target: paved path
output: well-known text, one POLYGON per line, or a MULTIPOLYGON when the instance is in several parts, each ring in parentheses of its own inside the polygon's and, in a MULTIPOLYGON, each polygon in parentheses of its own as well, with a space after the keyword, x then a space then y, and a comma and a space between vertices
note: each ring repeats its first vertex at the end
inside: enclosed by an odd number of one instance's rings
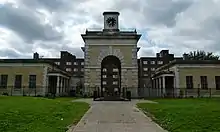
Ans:
MULTIPOLYGON (((140 111, 135 107, 135 104, 140 101, 122 102, 102 101, 98 102, 94 102, 88 99, 83 101, 90 103, 91 107, 81 120, 73 130, 70 130, 70 132, 165 132, 164 130, 155 123, 153 122, 140 111)), ((84 100, 80 100, 78 101, 82 101, 84 100)))

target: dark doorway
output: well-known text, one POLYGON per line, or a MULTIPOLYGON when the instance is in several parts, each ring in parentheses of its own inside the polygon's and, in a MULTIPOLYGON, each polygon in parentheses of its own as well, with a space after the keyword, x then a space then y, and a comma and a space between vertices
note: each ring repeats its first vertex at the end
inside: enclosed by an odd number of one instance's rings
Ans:
POLYGON ((174 93, 175 95, 174 90, 174 77, 172 76, 166 76, 165 79, 165 90, 168 97, 174 97, 174 93))
POLYGON ((108 96, 119 97, 121 92, 121 63, 119 59, 115 56, 110 55, 110 56, 105 57, 102 61, 101 66, 101 96, 108 96))
POLYGON ((57 89, 57 76, 49 76, 48 79, 48 93, 55 94, 56 94, 56 89, 57 91, 56 87, 57 89))

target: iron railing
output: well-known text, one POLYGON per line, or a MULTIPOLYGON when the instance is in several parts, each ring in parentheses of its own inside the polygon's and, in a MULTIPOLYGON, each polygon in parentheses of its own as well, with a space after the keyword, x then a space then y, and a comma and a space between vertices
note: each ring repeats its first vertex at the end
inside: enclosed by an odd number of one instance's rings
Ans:
MULTIPOLYGON (((122 87, 120 90, 120 95, 125 98, 126 98, 126 92, 130 90, 132 97, 139 98, 163 98, 167 97, 174 98, 178 98, 199 97, 220 97, 220 89, 212 88, 203 89, 199 88, 188 89, 186 88, 140 88, 126 87, 122 87)), ((19 96, 45 96, 48 94, 53 94, 57 96, 64 96, 70 95, 71 97, 73 91, 76 93, 73 93, 82 96, 86 95, 86 97, 92 97, 94 91, 97 91, 99 97, 103 96, 102 92, 100 87, 96 86, 97 87, 93 87, 81 88, 78 92, 74 89, 70 87, 58 87, 38 86, 34 87, 36 88, 31 88, 28 86, 23 86, 20 88, 16 88, 13 86, 8 86, 6 87, 0 87, 0 95, 19 96)))
MULTIPOLYGON (((88 95, 93 94, 94 91, 97 91, 97 96, 100 97, 104 97, 105 95, 105 91, 101 91, 103 90, 99 87, 88 87, 89 91, 88 93, 91 93, 88 95)), ((119 95, 122 97, 126 98, 126 92, 130 90, 126 87, 122 87, 119 91, 119 95)))
POLYGON ((0 95, 17 96, 47 96, 47 94, 53 94, 57 96, 62 96, 67 95, 69 94, 71 89, 69 88, 71 87, 57 87, 41 86, 31 87, 31 88, 28 86, 22 86, 18 88, 13 86, 9 86, 5 87, 0 87, 0 95))
POLYGON ((146 98, 151 97, 164 98, 162 97, 179 98, 197 97, 220 97, 220 89, 212 88, 203 89, 199 88, 188 89, 186 88, 168 88, 164 89, 158 88, 138 88, 138 96, 141 97, 146 98))

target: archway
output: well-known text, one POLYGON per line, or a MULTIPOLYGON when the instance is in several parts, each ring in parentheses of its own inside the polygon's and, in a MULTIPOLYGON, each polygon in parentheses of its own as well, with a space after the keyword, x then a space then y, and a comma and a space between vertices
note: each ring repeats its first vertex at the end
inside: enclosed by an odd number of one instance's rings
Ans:
POLYGON ((111 55, 109 55, 104 58, 101 63, 101 96, 112 96, 119 97, 121 92, 121 63, 118 57, 111 55))

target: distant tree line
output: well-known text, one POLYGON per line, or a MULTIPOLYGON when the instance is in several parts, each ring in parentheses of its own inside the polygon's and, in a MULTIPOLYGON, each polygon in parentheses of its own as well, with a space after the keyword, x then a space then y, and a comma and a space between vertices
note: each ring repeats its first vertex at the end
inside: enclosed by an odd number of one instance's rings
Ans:
POLYGON ((192 51, 188 53, 184 53, 183 56, 184 59, 187 60, 219 60, 219 56, 218 55, 214 55, 213 52, 206 52, 202 50, 198 50, 196 51, 192 51))

